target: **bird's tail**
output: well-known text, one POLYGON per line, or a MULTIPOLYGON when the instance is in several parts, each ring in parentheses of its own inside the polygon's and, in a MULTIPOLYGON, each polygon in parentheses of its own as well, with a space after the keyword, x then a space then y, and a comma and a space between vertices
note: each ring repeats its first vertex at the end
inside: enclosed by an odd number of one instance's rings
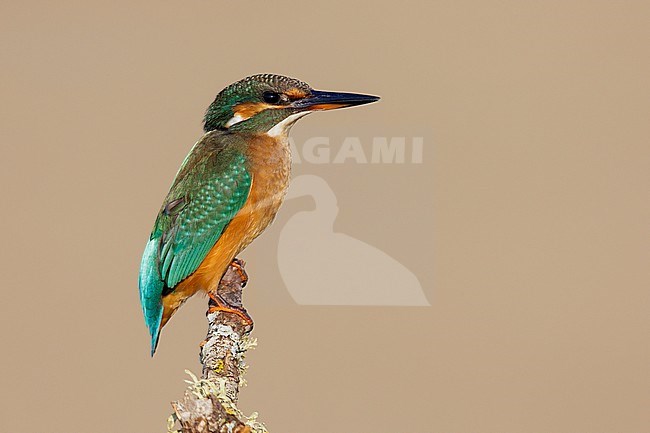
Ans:
POLYGON ((155 329, 149 328, 151 336, 151 357, 153 357, 157 348, 160 336, 160 329, 161 331, 160 321, 158 321, 158 326, 155 327, 155 329))
POLYGON ((158 251, 160 243, 158 239, 151 239, 147 244, 143 255, 139 278, 139 285, 140 299, 145 321, 151 336, 151 356, 153 356, 157 347, 159 339, 163 315, 162 292, 164 287, 164 283, 161 278, 157 264, 158 251))

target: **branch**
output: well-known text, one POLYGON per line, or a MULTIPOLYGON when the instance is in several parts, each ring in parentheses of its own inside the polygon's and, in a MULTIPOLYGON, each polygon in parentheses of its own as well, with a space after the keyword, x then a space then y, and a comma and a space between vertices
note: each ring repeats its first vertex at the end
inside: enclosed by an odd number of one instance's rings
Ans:
POLYGON ((229 267, 221 280, 216 294, 211 294, 207 315, 208 325, 207 339, 201 344, 200 359, 203 366, 201 380, 186 370, 192 379, 187 381, 190 385, 182 400, 171 403, 175 413, 168 419, 168 431, 172 432, 176 420, 180 423, 181 433, 267 433, 265 426, 256 421, 257 413, 247 417, 236 407, 239 390, 245 383, 243 376, 247 368, 244 359, 246 351, 255 346, 256 340, 249 338, 253 325, 247 325, 237 313, 215 309, 217 303, 213 297, 217 297, 235 310, 245 311, 242 305, 242 292, 247 280, 243 261, 236 259, 229 267))

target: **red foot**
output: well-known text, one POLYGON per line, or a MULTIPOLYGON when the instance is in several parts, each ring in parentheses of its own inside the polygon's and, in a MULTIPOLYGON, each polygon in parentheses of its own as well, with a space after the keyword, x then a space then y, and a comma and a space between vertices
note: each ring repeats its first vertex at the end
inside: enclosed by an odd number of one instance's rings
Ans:
POLYGON ((245 287, 249 279, 247 274, 243 268, 245 264, 241 259, 236 258, 231 262, 230 266, 234 267, 240 278, 242 288, 245 287))
POLYGON ((243 324, 249 329, 249 333, 253 326, 253 321, 244 308, 235 307, 228 304, 218 295, 210 292, 208 295, 210 298, 216 305, 211 305, 208 310, 208 314, 218 311, 221 311, 235 314, 242 319, 243 324))

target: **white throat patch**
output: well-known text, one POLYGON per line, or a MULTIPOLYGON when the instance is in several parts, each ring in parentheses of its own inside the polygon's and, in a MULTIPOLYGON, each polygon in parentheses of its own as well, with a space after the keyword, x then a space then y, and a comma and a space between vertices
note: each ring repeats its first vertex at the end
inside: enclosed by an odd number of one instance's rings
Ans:
POLYGON ((247 119, 237 113, 225 124, 226 127, 230 127, 231 126, 247 119))
POLYGON ((310 113, 310 111, 305 111, 296 113, 289 116, 269 129, 266 134, 271 137, 276 137, 286 135, 295 122, 302 117, 310 113))

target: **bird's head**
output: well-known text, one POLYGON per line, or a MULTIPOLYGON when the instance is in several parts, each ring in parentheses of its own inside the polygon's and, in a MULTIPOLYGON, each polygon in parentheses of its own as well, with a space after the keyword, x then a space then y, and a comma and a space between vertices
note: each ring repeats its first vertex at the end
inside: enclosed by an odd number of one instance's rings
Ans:
POLYGON ((296 120, 305 115, 314 111, 341 108, 378 101, 379 97, 367 95, 313 90, 308 84, 292 78, 270 74, 260 74, 248 77, 230 85, 220 92, 207 110, 204 120, 204 128, 206 132, 216 130, 248 131, 261 133, 266 131, 270 135, 278 135, 286 133, 296 120))

